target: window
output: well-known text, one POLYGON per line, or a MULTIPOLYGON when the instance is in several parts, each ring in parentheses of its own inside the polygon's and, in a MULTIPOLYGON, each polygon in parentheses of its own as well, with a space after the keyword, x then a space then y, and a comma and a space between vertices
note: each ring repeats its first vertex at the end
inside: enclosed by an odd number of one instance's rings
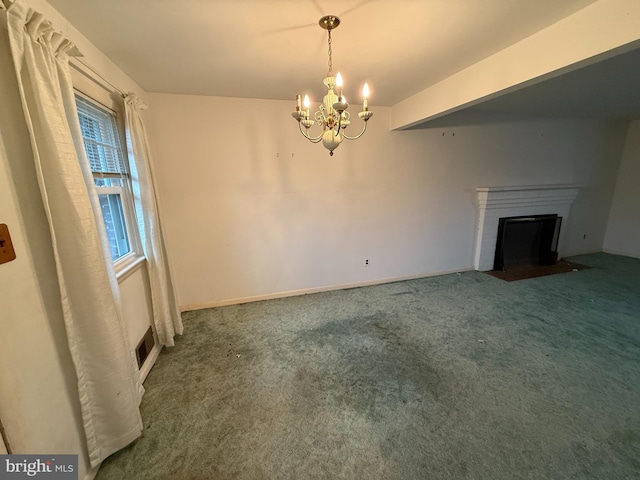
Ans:
POLYGON ((81 130, 85 149, 93 176, 109 243, 112 260, 117 264, 129 256, 135 255, 137 240, 133 211, 130 176, 128 167, 123 151, 115 113, 92 102, 80 95, 76 95, 76 102, 81 130))

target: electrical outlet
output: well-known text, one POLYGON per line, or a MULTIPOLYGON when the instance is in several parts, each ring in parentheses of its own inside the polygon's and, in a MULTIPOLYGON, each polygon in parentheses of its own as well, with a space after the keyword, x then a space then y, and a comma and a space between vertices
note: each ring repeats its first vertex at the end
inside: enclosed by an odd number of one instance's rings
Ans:
POLYGON ((7 224, 0 224, 0 264, 12 261, 16 258, 16 256, 11 239, 8 228, 7 224))
POLYGON ((364 266, 369 266, 369 259, 365 259, 364 264, 366 265, 364 266))

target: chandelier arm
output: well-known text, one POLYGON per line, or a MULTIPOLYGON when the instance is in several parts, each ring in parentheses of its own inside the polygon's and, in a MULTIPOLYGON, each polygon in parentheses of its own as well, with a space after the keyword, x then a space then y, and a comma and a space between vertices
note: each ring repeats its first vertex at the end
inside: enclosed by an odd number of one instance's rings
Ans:
POLYGON ((322 138, 322 133, 316 137, 312 137, 307 133, 306 129, 303 130, 302 126, 299 122, 299 129, 303 136, 313 143, 318 143, 322 138))
POLYGON ((324 124, 327 124, 329 120, 329 116, 327 116, 325 107, 321 104, 319 107, 319 112, 316 112, 315 118, 317 122, 324 124), (321 118, 318 117, 318 113, 320 113, 321 117, 321 118))
POLYGON ((350 140, 354 140, 358 139, 365 133, 367 126, 367 122, 364 122, 363 128, 362 129, 360 133, 355 136, 351 137, 343 133, 343 137, 346 139, 350 140))

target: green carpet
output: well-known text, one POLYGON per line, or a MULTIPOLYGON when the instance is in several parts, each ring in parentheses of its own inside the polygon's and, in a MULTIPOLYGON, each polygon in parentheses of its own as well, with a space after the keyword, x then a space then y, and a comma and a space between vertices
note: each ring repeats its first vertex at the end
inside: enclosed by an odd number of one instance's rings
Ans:
POLYGON ((640 260, 596 253, 570 259, 590 269, 508 283, 477 271, 347 290, 184 313, 185 335, 178 339, 176 347, 164 350, 147 380, 141 409, 145 425, 143 437, 105 462, 96 479, 558 479, 640 479, 640 260))

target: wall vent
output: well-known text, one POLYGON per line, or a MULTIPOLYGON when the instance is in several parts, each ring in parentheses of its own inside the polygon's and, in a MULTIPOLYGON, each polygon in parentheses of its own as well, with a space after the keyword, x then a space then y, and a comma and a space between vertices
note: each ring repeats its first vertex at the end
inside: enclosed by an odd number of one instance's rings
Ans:
POLYGON ((151 327, 149 328, 140 342, 136 348, 136 355, 138 367, 141 369, 144 363, 155 344, 153 334, 151 327))

